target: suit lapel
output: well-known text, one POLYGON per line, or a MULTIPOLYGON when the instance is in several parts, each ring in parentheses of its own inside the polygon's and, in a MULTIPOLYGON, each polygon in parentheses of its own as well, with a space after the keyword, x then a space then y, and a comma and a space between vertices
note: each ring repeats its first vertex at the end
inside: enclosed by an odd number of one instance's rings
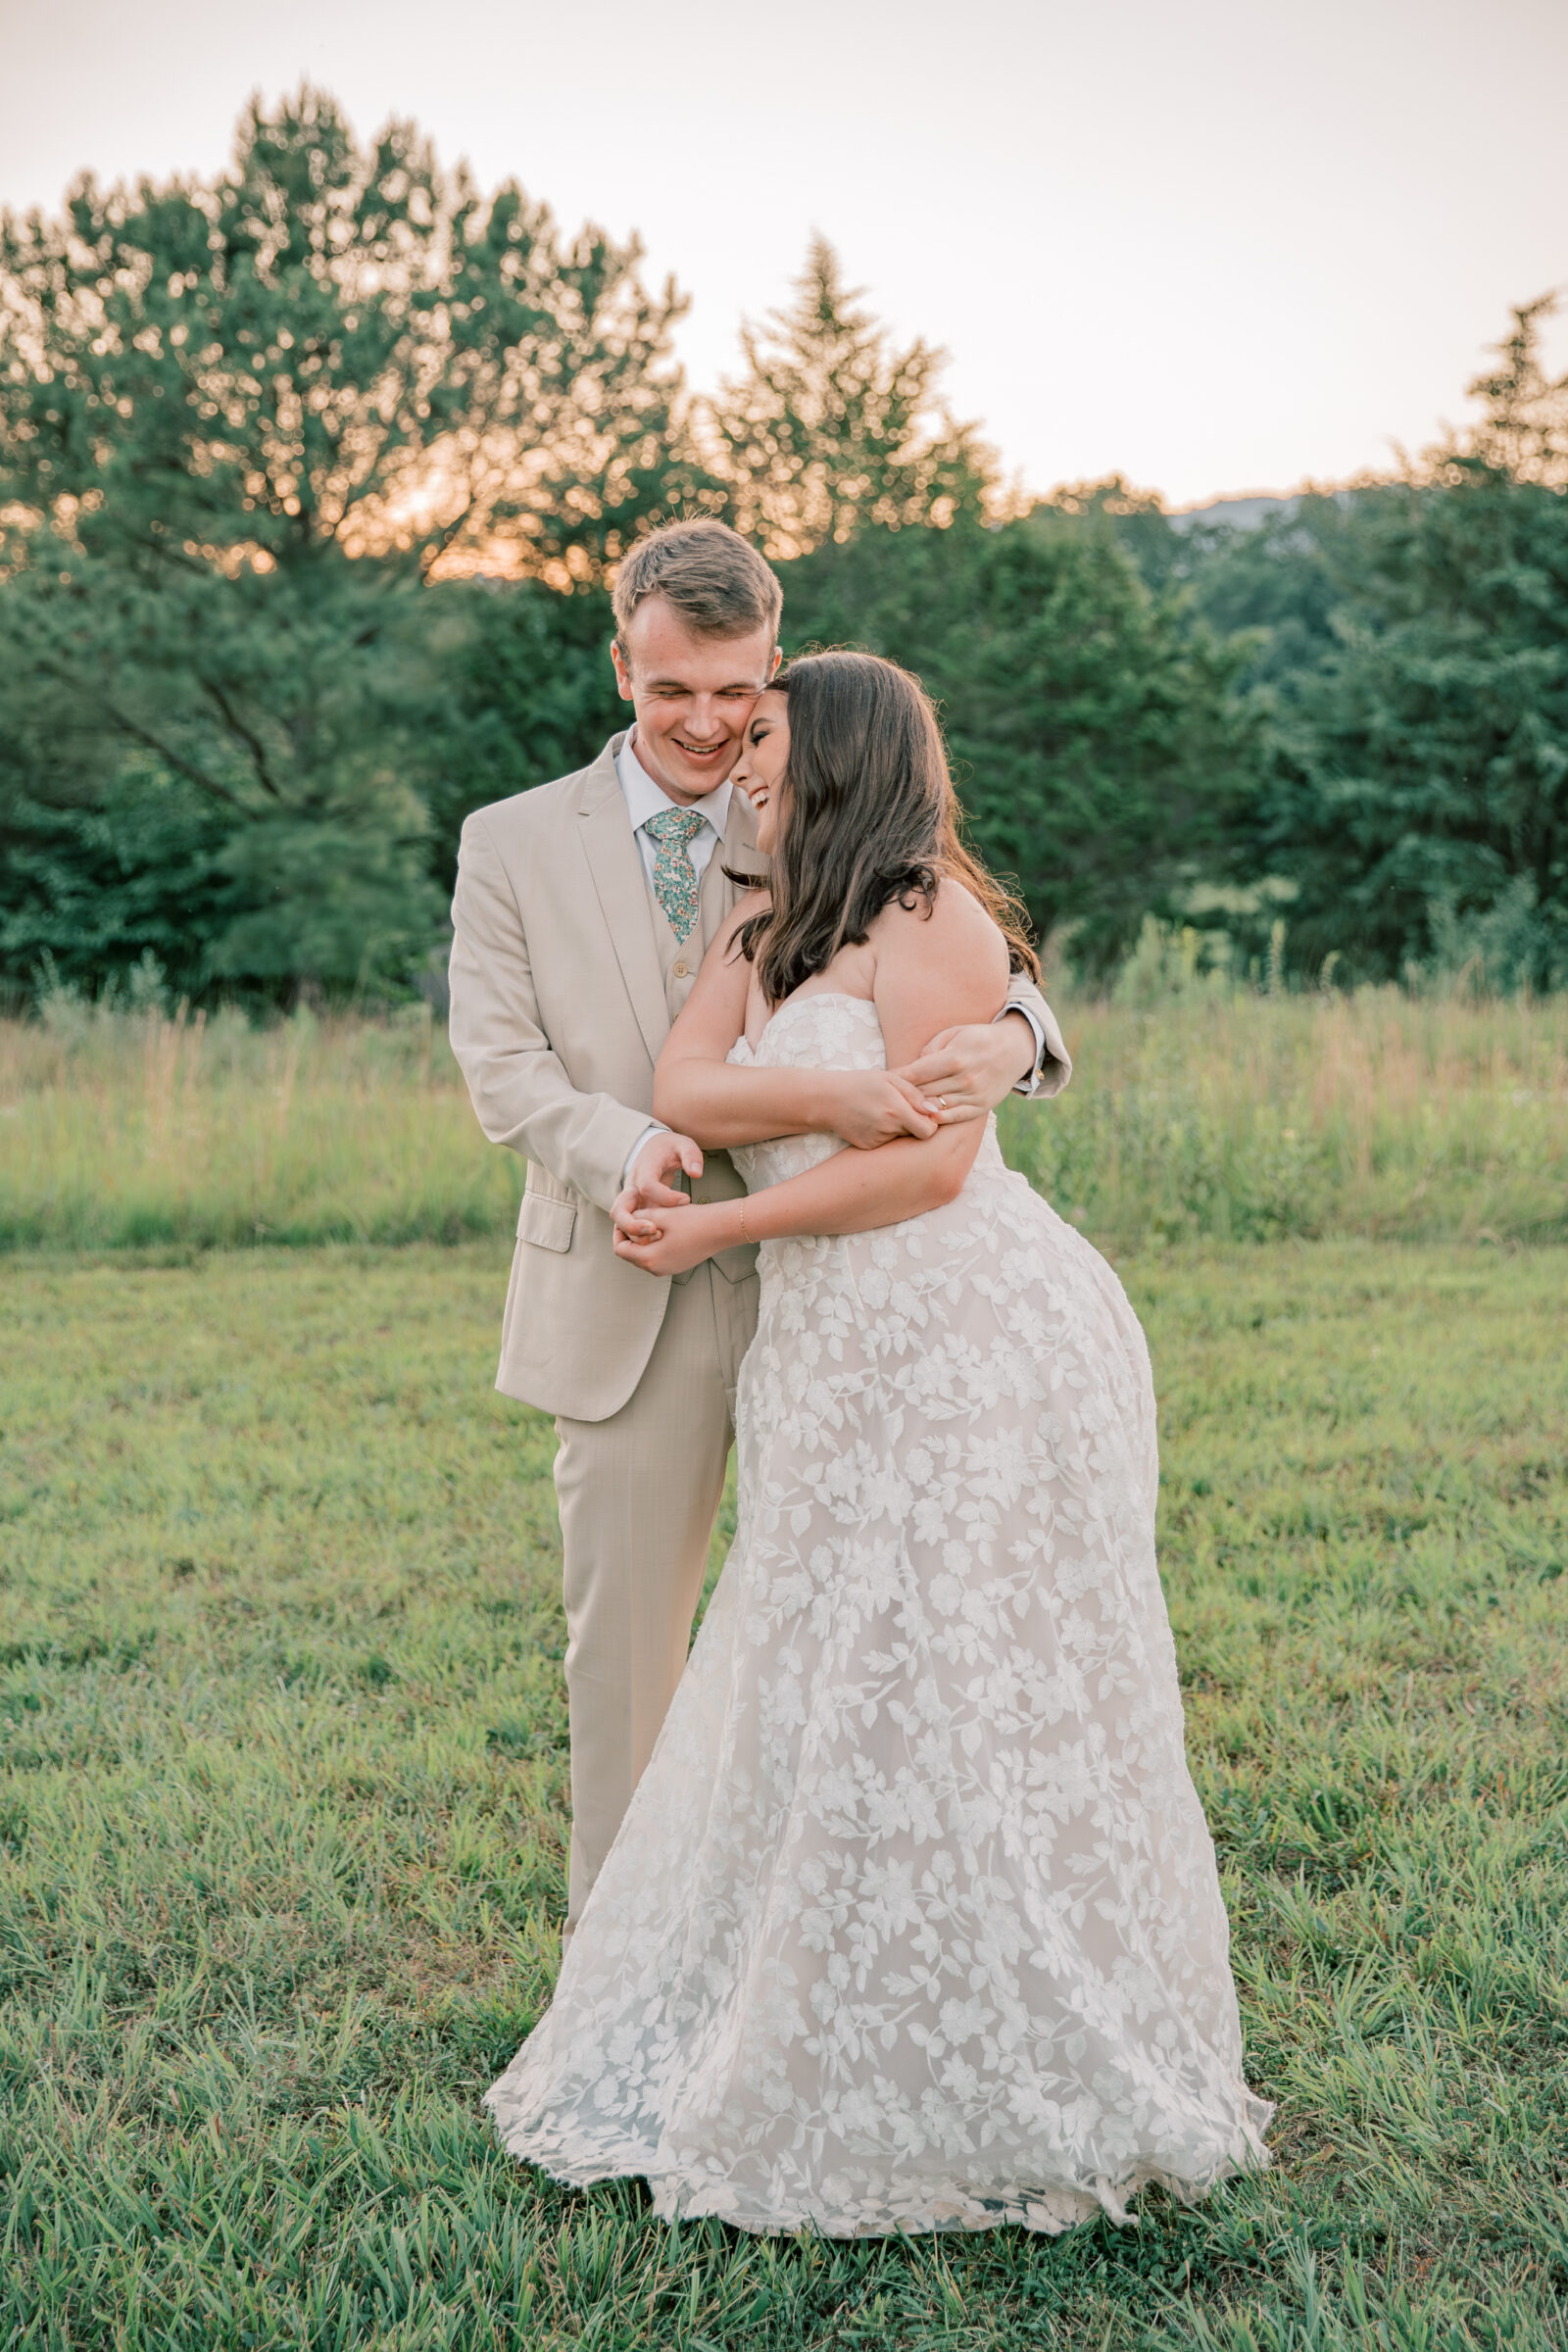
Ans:
POLYGON ((650 895, 612 757, 622 739, 617 736, 587 771, 578 803, 580 831, 587 860, 612 948, 651 1061, 656 1061, 669 1029, 664 983, 657 946, 650 895))

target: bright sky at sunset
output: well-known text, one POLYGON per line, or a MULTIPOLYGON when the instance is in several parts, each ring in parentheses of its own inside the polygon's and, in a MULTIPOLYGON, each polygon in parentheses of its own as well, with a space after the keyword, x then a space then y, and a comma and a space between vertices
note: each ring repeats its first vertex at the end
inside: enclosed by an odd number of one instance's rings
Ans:
MULTIPOLYGON (((1375 467, 1464 413, 1462 389, 1507 322, 1507 307, 1568 280, 1568 0, 793 0, 788 9, 738 8, 732 0, 270 0, 264 10, 170 0, 80 0, 65 14, 33 0, 0 0, 0 204, 53 207, 80 167, 102 177, 216 169, 250 89, 273 98, 306 75, 334 91, 363 135, 392 113, 415 116, 449 163, 466 155, 483 185, 514 174, 572 228, 586 216, 645 237, 651 277, 672 270, 694 301, 680 349, 698 387, 734 364, 737 321, 784 300, 813 225, 839 246, 847 273, 897 330, 944 343, 954 355, 948 389, 1032 488, 1119 469, 1177 504, 1375 467)), ((1568 328, 1559 321, 1549 348, 1568 366, 1568 328)))

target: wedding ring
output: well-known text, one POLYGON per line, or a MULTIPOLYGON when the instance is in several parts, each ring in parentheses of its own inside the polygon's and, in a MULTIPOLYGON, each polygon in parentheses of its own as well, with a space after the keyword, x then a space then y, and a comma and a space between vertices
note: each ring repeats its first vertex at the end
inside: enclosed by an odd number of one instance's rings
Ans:
POLYGON ((947 1098, 940 1096, 935 1098, 939 1110, 945 1112, 948 1107, 947 1098))

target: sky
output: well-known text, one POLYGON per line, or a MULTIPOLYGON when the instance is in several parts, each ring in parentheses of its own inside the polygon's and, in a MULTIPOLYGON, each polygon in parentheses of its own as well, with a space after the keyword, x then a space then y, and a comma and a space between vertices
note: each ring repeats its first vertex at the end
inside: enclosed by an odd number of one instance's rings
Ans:
MULTIPOLYGON (((837 245, 847 276, 897 333, 949 349, 948 395, 959 416, 981 419, 1007 471, 1031 491, 1118 471, 1178 506, 1381 468, 1467 415, 1464 390, 1518 303, 1568 282, 1568 0, 797 0, 775 11, 723 0, 270 0, 266 8, 177 0, 77 0, 66 15, 40 0, 0 0, 0 206, 54 208, 79 170, 104 179, 218 170, 249 93, 274 99, 306 77, 332 90, 365 137, 392 114, 416 119, 447 163, 466 157, 482 186, 515 176, 572 230, 588 218, 645 241, 651 279, 672 272, 693 303, 678 342, 693 384, 707 388, 736 365, 738 324, 787 300, 813 229, 837 245)), ((1568 315, 1552 327, 1548 353, 1568 368, 1568 315)))

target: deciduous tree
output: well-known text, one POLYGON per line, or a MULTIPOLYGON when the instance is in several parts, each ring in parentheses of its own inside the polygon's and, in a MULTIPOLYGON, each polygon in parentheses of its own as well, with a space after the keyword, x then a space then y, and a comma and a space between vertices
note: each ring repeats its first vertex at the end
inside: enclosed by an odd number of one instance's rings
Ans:
MULTIPOLYGON (((277 989, 309 975, 341 986, 394 972, 427 942, 439 901, 426 870, 419 754, 420 581, 455 562, 501 560, 568 585, 595 581, 680 476, 679 377, 667 351, 677 296, 649 297, 638 278, 638 252, 590 227, 571 240, 514 184, 482 199, 463 172, 444 175, 414 127, 397 123, 361 148, 329 99, 308 89, 273 113, 250 109, 231 169, 215 179, 104 190, 83 178, 60 219, 5 220, 0 231, 0 695, 26 679, 27 710, 0 731, 0 857, 32 858, 24 900, 47 930, 45 870, 34 855, 50 810, 96 809, 99 834, 117 809, 167 794, 175 830, 208 846, 202 904, 226 910, 205 947, 208 977, 277 989)), ((12 904, 11 969, 28 953, 12 904)))

